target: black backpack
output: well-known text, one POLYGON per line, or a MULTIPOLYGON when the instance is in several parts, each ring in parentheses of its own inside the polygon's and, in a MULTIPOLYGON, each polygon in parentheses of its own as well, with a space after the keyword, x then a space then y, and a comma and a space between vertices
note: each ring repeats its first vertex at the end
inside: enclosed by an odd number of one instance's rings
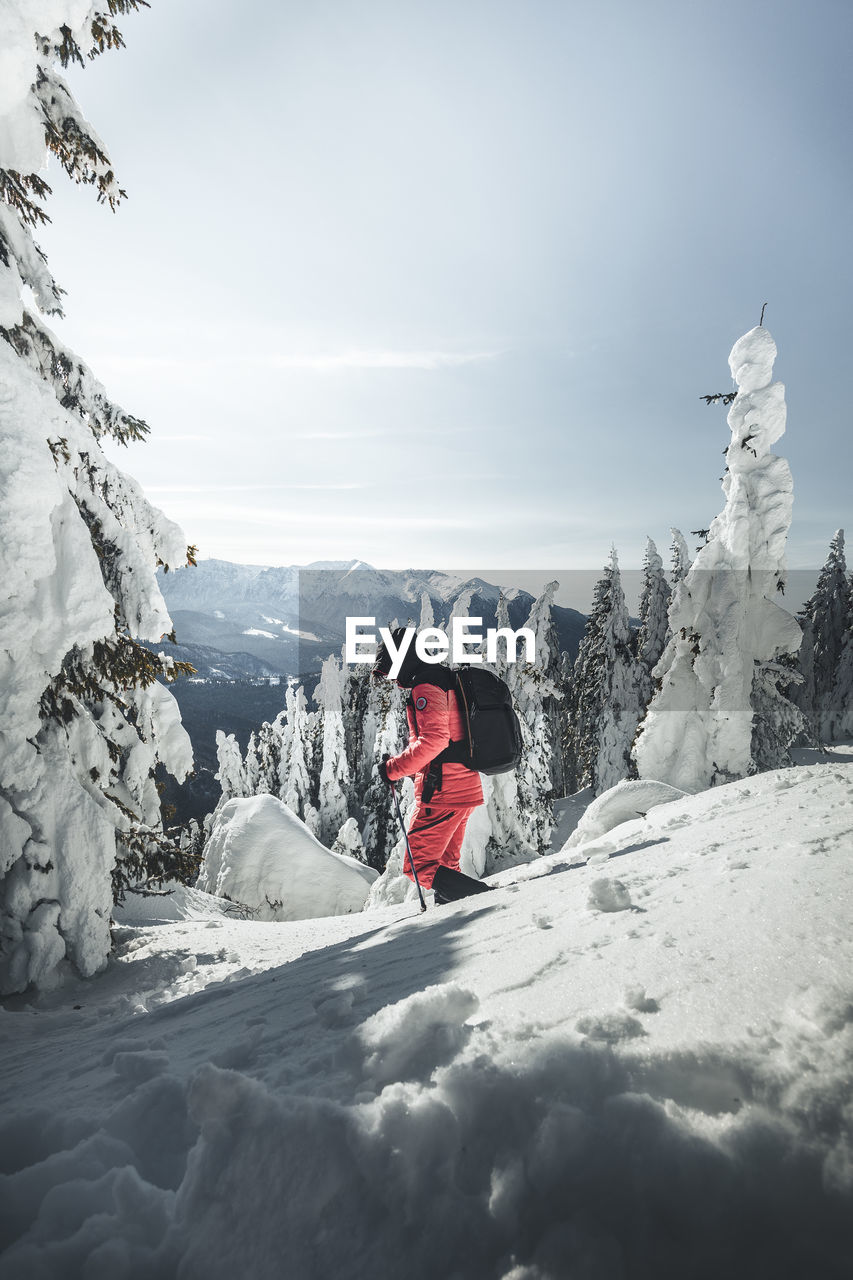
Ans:
POLYGON ((456 671, 456 687, 460 700, 467 741, 461 744, 454 743, 447 750, 451 752, 460 747, 465 755, 445 757, 455 759, 480 773, 491 775, 512 771, 519 765, 522 754, 522 740, 521 729, 508 686, 503 680, 488 670, 475 665, 467 665, 456 671))
POLYGON ((477 665, 468 664, 454 671, 444 666, 434 666, 418 672, 418 679, 447 688, 454 688, 458 695, 466 737, 453 742, 433 761, 433 765, 444 763, 460 763, 471 770, 490 775, 513 771, 519 763, 522 755, 522 733, 507 684, 492 672, 477 665))

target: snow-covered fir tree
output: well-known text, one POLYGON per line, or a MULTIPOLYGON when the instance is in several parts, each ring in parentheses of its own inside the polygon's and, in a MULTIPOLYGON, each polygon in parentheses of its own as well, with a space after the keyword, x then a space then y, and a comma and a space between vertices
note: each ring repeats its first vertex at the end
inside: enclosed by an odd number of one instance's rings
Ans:
POLYGON ((324 661, 315 696, 322 720, 322 761, 320 769, 317 804, 319 819, 317 834, 321 841, 330 847, 349 815, 349 797, 351 773, 346 753, 346 742, 343 715, 344 669, 342 663, 333 656, 324 661))
POLYGON ((574 789, 589 784, 597 795, 629 776, 631 771, 630 753, 640 716, 640 670, 635 653, 616 551, 613 547, 610 560, 596 586, 592 607, 575 664, 571 694, 572 752, 575 773, 574 789))
MULTIPOLYGON (((378 774, 378 765, 385 754, 397 755, 406 743, 405 695, 392 681, 376 681, 364 680, 366 688, 365 718, 359 771, 361 804, 363 815, 363 841, 367 863, 378 870, 383 870, 400 837, 390 789, 378 774)), ((404 784, 399 789, 408 802, 411 785, 404 784)))
POLYGON ((664 651, 669 635, 668 613, 671 596, 671 591, 663 566, 662 560, 653 541, 648 538, 643 567, 643 579, 639 607, 640 626, 637 637, 637 651, 639 687, 640 717, 645 713, 654 689, 653 672, 664 651))
POLYGON ((270 794, 278 795, 280 784, 282 744, 283 733, 279 717, 273 723, 264 722, 257 731, 252 732, 249 739, 244 765, 246 795, 270 794))
POLYGON ((362 862, 366 861, 364 848, 357 821, 354 817, 349 817, 341 826, 332 846, 332 851, 341 855, 355 858, 362 862))
POLYGON ((258 795, 264 788, 260 785, 261 769, 258 738, 258 731, 252 731, 249 738, 244 765, 246 780, 247 795, 258 795))
POLYGON ((215 739, 217 751, 218 770, 215 776, 221 787, 221 801, 225 802, 233 798, 241 798, 253 793, 248 788, 246 772, 241 751, 235 735, 231 734, 226 735, 222 730, 217 730, 215 739))
POLYGON ((287 686, 285 714, 282 726, 279 796, 294 813, 305 821, 314 810, 312 802, 313 727, 308 709, 304 688, 287 686))
POLYGON ((832 714, 828 728, 832 736, 827 740, 837 742, 853 740, 853 622, 844 637, 832 693, 832 714))
POLYGON ((688 546, 682 533, 677 528, 671 528, 671 563, 670 579, 673 587, 687 576, 691 566, 692 560, 688 546))
POLYGON ((812 740, 830 744, 845 735, 842 726, 845 709, 845 674, 841 669, 842 653, 846 638, 853 627, 853 592, 847 573, 844 532, 839 528, 833 539, 813 593, 802 609, 800 619, 803 626, 803 640, 797 666, 802 682, 790 690, 789 695, 803 713, 812 740))
MULTIPOLYGON (((103 144, 83 116, 57 69, 121 43, 111 17, 72 0, 5 0, 0 155, 0 581, 4 598, 0 658, 0 990, 13 991, 52 981, 68 962, 88 976, 107 963, 112 903, 132 885, 191 873, 193 861, 163 832, 154 768, 159 760, 180 779, 192 768, 192 752, 173 698, 157 677, 170 681, 182 667, 142 646, 172 632, 172 626, 156 578, 156 565, 177 566, 189 559, 182 531, 147 503, 138 485, 104 456, 100 441, 107 435, 121 443, 144 438, 147 426, 112 402, 86 365, 55 337, 42 317, 62 314, 61 291, 33 237, 48 218, 44 203, 51 191, 39 173, 50 150, 74 181, 94 186, 98 199, 115 208, 123 194, 103 144)), ((110 16, 138 7, 138 0, 108 0, 110 16)))
POLYGON ((508 665, 504 677, 507 681, 522 728, 523 740, 523 757, 514 776, 517 789, 518 814, 521 820, 527 843, 540 853, 547 849, 553 822, 553 801, 556 794, 562 794, 564 774, 559 714, 561 654, 552 617, 553 596, 559 584, 555 581, 548 584, 533 604, 524 626, 532 631, 536 639, 536 654, 532 663, 520 660, 508 665))
POLYGON ((663 683, 653 699, 634 750, 640 777, 655 779, 692 792, 751 773, 770 758, 780 761, 787 749, 784 739, 797 718, 778 689, 790 679, 777 660, 799 648, 801 633, 795 618, 777 603, 785 578, 784 554, 793 498, 793 484, 787 463, 769 451, 785 430, 786 413, 783 384, 771 381, 777 346, 761 325, 737 341, 728 360, 738 391, 727 418, 732 433, 723 490, 727 501, 686 577, 676 587, 670 614, 672 637, 657 670, 663 683))

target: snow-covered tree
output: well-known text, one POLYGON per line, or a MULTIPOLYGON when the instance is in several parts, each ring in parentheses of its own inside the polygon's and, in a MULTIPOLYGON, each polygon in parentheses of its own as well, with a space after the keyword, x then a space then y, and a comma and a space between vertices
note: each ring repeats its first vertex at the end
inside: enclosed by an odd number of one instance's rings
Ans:
MULTIPOLYGON (((404 694, 390 681, 373 682, 367 679, 367 700, 361 761, 359 770, 361 803, 364 815, 363 838, 366 859, 369 865, 380 870, 384 869, 400 837, 390 789, 378 774, 378 765, 385 754, 397 755, 406 741, 405 731, 404 694)), ((400 789, 407 800, 411 794, 411 785, 404 783, 400 789)))
MULTIPOLYGON (((509 686, 522 729, 523 741, 523 756, 515 774, 517 809, 527 843, 540 853, 546 851, 553 823, 552 805, 556 794, 562 794, 564 778, 559 714, 561 655, 552 617, 553 596, 559 584, 554 581, 547 585, 533 604, 524 626, 532 631, 536 640, 536 652, 532 664, 520 659, 507 667, 503 675, 509 686)), ((495 784, 494 796, 511 803, 513 798, 505 793, 509 782, 495 784)), ((496 838, 501 838, 500 830, 495 832, 496 838)), ((498 826, 503 829, 505 825, 502 819, 498 826)))
POLYGON ((217 748, 218 770, 215 776, 220 785, 223 803, 233 798, 242 798, 253 793, 247 787, 247 779, 241 751, 234 734, 227 735, 221 730, 217 730, 215 739, 217 748))
POLYGON ((639 665, 639 692, 641 717, 650 702, 654 687, 652 673, 663 653, 669 634, 668 612, 671 594, 661 559, 654 542, 648 538, 643 567, 643 582, 639 606, 640 627, 637 637, 637 657, 639 665))
POLYGON ((354 817, 349 817, 341 826, 332 845, 332 851, 347 856, 353 857, 362 862, 366 861, 363 843, 357 822, 354 817))
POLYGON ((673 587, 687 576, 692 563, 690 552, 683 534, 677 528, 671 528, 671 580, 673 587))
POLYGON ((61 314, 61 292, 33 235, 49 219, 43 204, 51 191, 40 174, 49 149, 73 180, 94 186, 99 199, 114 208, 123 196, 106 152, 56 69, 122 42, 111 17, 137 7, 140 0, 108 0, 109 16, 74 0, 5 0, 2 17, 3 66, 0 90, 0 591, 0 990, 14 991, 52 981, 68 961, 85 976, 106 964, 112 903, 131 885, 190 873, 192 861, 164 834, 153 772, 158 760, 180 779, 191 769, 192 754, 174 699, 157 679, 172 680, 182 667, 142 646, 173 631, 154 571, 189 559, 182 532, 147 503, 138 485, 106 458, 99 443, 105 435, 122 443, 145 436, 146 425, 114 404, 86 366, 52 334, 42 317, 61 314))
POLYGON ((264 722, 258 729, 250 734, 244 765, 245 779, 244 796, 263 794, 278 795, 280 783, 282 740, 283 733, 279 718, 272 722, 264 722))
POLYGON ((610 562, 596 586, 592 608, 574 667, 571 701, 573 751, 576 788, 589 783, 597 795, 629 776, 631 769, 630 754, 640 715, 640 669, 634 655, 633 642, 616 551, 613 547, 610 562))
POLYGON ((657 671, 663 683, 652 701, 634 750, 640 777, 661 780, 691 793, 754 771, 764 750, 754 737, 754 724, 767 723, 769 734, 778 738, 767 750, 778 759, 785 718, 794 721, 780 702, 779 686, 789 678, 778 663, 780 656, 798 650, 801 634, 796 619, 776 602, 785 580, 784 552, 793 499, 793 484, 787 463, 769 451, 785 430, 784 386, 771 381, 777 346, 761 325, 737 341, 728 360, 738 391, 727 418, 732 434, 723 486, 726 502, 686 577, 676 586, 670 616, 672 636, 657 671))
POLYGON ((286 693, 286 704, 281 746, 279 798, 299 817, 307 821, 306 816, 311 809, 311 791, 310 762, 312 757, 311 728, 304 688, 288 686, 286 693))
POLYGON ((319 828, 317 837, 325 844, 330 846, 349 815, 348 797, 351 775, 347 758, 342 706, 344 687, 344 674, 342 665, 333 655, 324 661, 319 682, 314 696, 322 717, 322 761, 319 778, 318 795, 319 828))
POLYGON ((827 558, 813 593, 800 612, 804 635, 797 669, 802 678, 802 683, 790 691, 790 697, 802 711, 812 737, 820 743, 838 741, 845 709, 844 674, 840 668, 845 639, 853 627, 853 593, 847 574, 844 531, 839 529, 832 540, 827 558))
POLYGON ((832 713, 828 728, 829 734, 828 741, 837 742, 853 739, 853 623, 844 637, 832 694, 832 713))

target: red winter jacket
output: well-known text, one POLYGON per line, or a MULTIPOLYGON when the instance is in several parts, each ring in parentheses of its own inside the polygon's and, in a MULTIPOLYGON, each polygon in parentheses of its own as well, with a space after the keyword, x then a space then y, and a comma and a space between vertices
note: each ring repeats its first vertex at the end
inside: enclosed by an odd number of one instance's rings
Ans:
MULTIPOLYGON (((428 683, 418 683, 411 691, 411 700, 407 707, 409 746, 387 762, 387 774, 390 782, 415 774, 415 799, 420 802, 425 773, 431 761, 453 741, 465 740, 465 729, 457 695, 454 689, 446 690, 428 683)), ((483 804, 483 793, 479 774, 461 764, 443 762, 442 767, 442 786, 434 794, 429 806, 439 809, 455 809, 483 804)))

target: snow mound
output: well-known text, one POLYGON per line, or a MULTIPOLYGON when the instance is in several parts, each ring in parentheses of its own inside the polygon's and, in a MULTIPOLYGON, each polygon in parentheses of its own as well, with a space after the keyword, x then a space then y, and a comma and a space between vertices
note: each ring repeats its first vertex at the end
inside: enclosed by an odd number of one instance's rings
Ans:
POLYGON ((467 1040, 466 1020, 479 1008, 479 1000, 473 993, 454 984, 430 987, 378 1012, 360 1027, 356 1039, 365 1052, 364 1068, 367 1078, 380 1086, 395 1080, 419 1079, 428 1080, 438 1063, 452 1059, 467 1040))
POLYGON ((603 878, 593 881, 590 887, 588 902, 589 909, 604 912, 614 912, 628 910, 633 906, 629 890, 621 881, 603 878))
POLYGON ((623 781, 606 791, 591 803, 575 829, 563 845, 563 850, 568 850, 605 834, 625 822, 643 818, 650 809, 685 798, 686 793, 668 784, 651 780, 623 781))
POLYGON ((289 807, 273 796, 268 794, 229 800, 215 817, 196 888, 204 892, 230 899, 254 919, 288 921, 338 915, 362 911, 370 886, 379 873, 353 858, 331 852, 320 843, 289 807))

